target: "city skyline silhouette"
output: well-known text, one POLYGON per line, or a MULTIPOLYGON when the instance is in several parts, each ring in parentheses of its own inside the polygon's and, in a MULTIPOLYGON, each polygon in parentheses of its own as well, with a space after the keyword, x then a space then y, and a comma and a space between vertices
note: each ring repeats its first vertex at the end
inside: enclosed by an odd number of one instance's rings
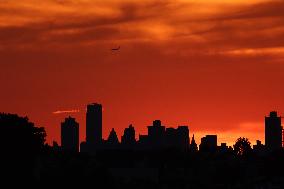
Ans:
POLYGON ((196 189, 203 188, 222 188, 226 189, 247 188, 263 189, 284 188, 284 161, 282 116, 284 116, 284 0, 143 0, 139 1, 127 0, 50 0, 44 1, 30 0, 14 1, 5 0, 0 2, 0 133, 0 144, 3 154, 0 158, 1 170, 4 174, 3 180, 10 184, 27 182, 38 187, 44 186, 53 187, 56 182, 59 187, 77 186, 83 188, 90 184, 97 188, 102 185, 106 188, 162 188, 196 189))
MULTIPOLYGON (((131 123, 136 126, 136 131, 142 134, 147 134, 146 125, 157 119, 163 120, 164 124, 170 127, 178 125, 189 125, 196 136, 196 141, 200 142, 202 136, 208 133, 217 134, 221 137, 219 141, 233 144, 235 139, 229 142, 229 138, 236 138, 243 133, 253 141, 264 140, 263 113, 275 110, 284 113, 283 90, 282 84, 284 80, 283 47, 283 2, 272 0, 238 0, 229 3, 225 0, 210 0, 162 1, 158 0, 137 2, 125 0, 119 1, 110 0, 99 3, 95 0, 61 1, 52 0, 38 4, 31 0, 26 0, 20 3, 9 1, 1 1, 0 6, 2 24, 0 28, 0 80, 2 84, 0 98, 1 111, 15 113, 24 116, 29 116, 36 124, 45 126, 48 133, 47 141, 51 144, 53 140, 60 141, 60 133, 57 127, 69 114, 59 114, 63 111, 73 111, 73 115, 80 124, 85 122, 85 105, 97 101, 103 104, 105 109, 103 137, 107 138, 110 130, 115 126, 118 136, 122 135, 124 128, 131 123), (120 50, 114 52, 110 49, 121 46, 120 50), (11 10, 15 10, 19 14, 15 15, 11 10)), ((80 135, 80 141, 84 140, 85 135, 80 135)), ((83 129, 80 133, 86 133, 83 129)))
MULTIPOLYGON (((103 149, 115 149, 122 150, 120 149, 143 150, 158 150, 170 148, 178 149, 185 152, 190 150, 191 143, 197 146, 195 139, 191 142, 190 139, 190 128, 188 125, 184 126, 179 125, 175 127, 167 127, 163 125, 161 120, 154 120, 151 126, 147 126, 148 130, 147 135, 139 134, 136 137, 135 127, 131 123, 129 127, 124 129, 124 134, 119 137, 113 127, 111 130, 107 138, 102 138, 103 126, 103 108, 102 104, 96 103, 92 103, 87 105, 85 128, 86 126, 85 138, 84 142, 79 140, 79 125, 74 118, 70 116, 64 119, 66 121, 61 123, 61 144, 66 144, 62 146, 62 150, 77 152, 90 152, 103 149), (79 143, 81 143, 80 150, 79 149, 79 143)), ((253 146, 253 150, 265 150, 264 149, 271 151, 282 149, 284 140, 283 138, 284 134, 281 122, 282 117, 278 115, 276 111, 271 111, 268 116, 264 116, 265 138, 264 142, 258 139, 254 143, 250 142, 253 146)), ((221 143, 220 147, 218 141, 218 135, 206 133, 206 136, 202 136, 201 141, 197 150, 202 151, 216 152, 217 151, 226 151, 233 147, 233 145, 227 145, 226 141, 221 143)), ((237 138, 245 137, 245 132, 243 135, 237 138)), ((194 138, 194 133, 193 133, 191 138, 194 138)))
POLYGON ((4 181, 16 186, 20 182, 22 186, 50 186, 56 183, 59 186, 78 186, 85 187, 91 185, 95 187, 108 187, 123 188, 140 187, 195 188, 245 188, 258 187, 271 188, 284 186, 283 177, 283 159, 284 155, 283 142, 283 128, 281 124, 281 118, 274 110, 265 117, 265 145, 258 141, 256 145, 252 146, 250 140, 244 137, 239 137, 233 146, 228 146, 224 143, 217 145, 218 135, 207 135, 203 137, 198 148, 193 135, 190 142, 188 126, 179 126, 175 129, 164 126, 160 120, 156 120, 148 127, 148 135, 139 135, 139 140, 135 140, 135 128, 131 125, 125 129, 120 142, 114 128, 110 132, 108 139, 103 139, 101 134, 103 125, 101 121, 103 106, 97 103, 87 104, 86 123, 86 141, 81 142, 79 150, 79 125, 74 118, 69 116, 61 124, 61 145, 54 141, 52 146, 46 143, 47 133, 43 127, 38 127, 26 117, 20 117, 16 114, 0 113, 0 130, 1 138, 0 145, 3 155, 1 155, 0 160, 4 181))
MULTIPOLYGON (((162 121, 157 119, 153 121, 151 126, 147 126, 148 130, 147 135, 141 134, 136 135, 135 127, 131 124, 124 129, 123 135, 118 136, 114 128, 111 129, 107 138, 102 138, 103 128, 103 108, 102 104, 96 103, 92 103, 87 105, 86 119, 85 124, 86 129, 85 136, 85 140, 81 141, 79 137, 80 123, 77 122, 75 118, 70 115, 63 120, 60 127, 61 139, 60 141, 53 141, 53 145, 56 144, 56 147, 59 143, 63 151, 77 152, 81 151, 90 152, 99 149, 103 149, 108 145, 114 145, 114 149, 122 149, 118 146, 130 147, 130 149, 140 148, 142 150, 155 150, 160 149, 175 148, 185 152, 190 150, 190 145, 198 145, 195 140, 193 132, 190 138, 190 127, 187 125, 179 125, 175 127, 167 127, 162 125, 162 121)), ((278 115, 277 111, 271 111, 268 116, 264 116, 265 139, 264 141, 256 140, 253 146, 254 149, 263 148, 269 149, 269 151, 275 151, 283 148, 284 136, 282 121, 281 122, 282 117, 278 115)), ((206 133, 206 135, 201 137, 201 141, 197 150, 204 151, 211 151, 213 152, 220 148, 219 150, 223 148, 231 148, 235 145, 229 145, 225 142, 218 142, 218 135, 206 133)), ((17 114, 3 113, 2 114, 3 119, 5 119, 5 115, 19 116, 17 114)), ((242 137, 246 138, 244 132, 244 135, 238 137, 235 142, 242 137)), ((4 120, 2 127, 6 127, 4 120)), ((22 119, 28 119, 28 116, 22 119)), ((42 127, 45 131, 45 127, 42 127)))

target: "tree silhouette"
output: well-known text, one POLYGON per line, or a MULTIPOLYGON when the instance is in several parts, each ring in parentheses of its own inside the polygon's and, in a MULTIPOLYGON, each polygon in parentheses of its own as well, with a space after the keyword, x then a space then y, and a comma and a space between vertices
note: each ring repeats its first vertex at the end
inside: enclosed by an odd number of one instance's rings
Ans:
POLYGON ((0 149, 1 153, 0 160, 1 173, 5 173, 1 179, 6 181, 10 183, 14 182, 29 183, 33 182, 35 175, 35 169, 37 164, 37 160, 44 151, 45 147, 45 141, 46 133, 44 127, 35 127, 34 123, 30 122, 27 117, 20 117, 16 114, 12 114, 0 113, 0 149))
POLYGON ((234 151, 236 154, 241 156, 246 155, 252 150, 251 145, 251 144, 248 139, 248 138, 241 137, 237 139, 235 144, 234 147, 234 151))
POLYGON ((46 134, 44 127, 35 127, 34 123, 30 122, 27 117, 20 117, 16 114, 12 114, 0 113, 0 145, 1 149, 4 153, 9 155, 14 154, 31 155, 36 154, 42 151, 44 147, 45 140, 46 134))

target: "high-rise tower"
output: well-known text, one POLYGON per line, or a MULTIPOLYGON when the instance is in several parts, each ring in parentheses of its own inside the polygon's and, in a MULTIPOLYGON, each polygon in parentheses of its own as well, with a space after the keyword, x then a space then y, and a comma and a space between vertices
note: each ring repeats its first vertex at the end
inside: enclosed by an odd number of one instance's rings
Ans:
POLYGON ((86 122, 86 141, 87 145, 96 145, 101 144, 102 140, 102 105, 100 104, 95 103, 87 105, 86 122))
POLYGON ((69 116, 68 118, 65 118, 65 121, 61 123, 61 143, 62 149, 66 151, 79 152, 79 124, 74 120, 76 119, 69 116))
POLYGON ((272 111, 268 117, 265 117, 265 145, 268 150, 272 150, 281 149, 282 145, 282 133, 281 118, 282 117, 278 116, 276 111, 272 111))

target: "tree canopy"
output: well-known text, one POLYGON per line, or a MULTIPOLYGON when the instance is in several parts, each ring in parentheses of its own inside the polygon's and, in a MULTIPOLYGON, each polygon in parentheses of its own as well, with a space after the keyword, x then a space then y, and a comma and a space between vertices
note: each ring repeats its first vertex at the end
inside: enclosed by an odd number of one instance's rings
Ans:
POLYGON ((241 137, 237 139, 235 144, 234 147, 234 152, 238 155, 246 155, 252 150, 250 140, 249 142, 248 138, 241 137))
POLYGON ((1 151, 8 153, 16 153, 33 154, 38 153, 43 150, 46 136, 45 128, 41 127, 37 127, 26 117, 21 117, 15 114, 0 113, 0 141, 1 151))

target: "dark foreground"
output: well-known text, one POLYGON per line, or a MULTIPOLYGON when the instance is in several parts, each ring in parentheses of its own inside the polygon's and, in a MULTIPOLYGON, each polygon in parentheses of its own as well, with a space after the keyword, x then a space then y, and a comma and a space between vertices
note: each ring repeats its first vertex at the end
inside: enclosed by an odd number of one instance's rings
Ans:
POLYGON ((284 151, 261 155, 254 153, 244 156, 237 156, 232 153, 183 153, 176 151, 145 152, 137 151, 101 151, 93 154, 73 153, 66 153, 54 150, 50 150, 35 156, 29 156, 24 154, 2 155, 1 165, 2 181, 14 184, 24 184, 42 187, 49 187, 60 186, 64 187, 73 186, 93 188, 177 188, 248 188, 252 189, 257 188, 284 188, 284 151))

